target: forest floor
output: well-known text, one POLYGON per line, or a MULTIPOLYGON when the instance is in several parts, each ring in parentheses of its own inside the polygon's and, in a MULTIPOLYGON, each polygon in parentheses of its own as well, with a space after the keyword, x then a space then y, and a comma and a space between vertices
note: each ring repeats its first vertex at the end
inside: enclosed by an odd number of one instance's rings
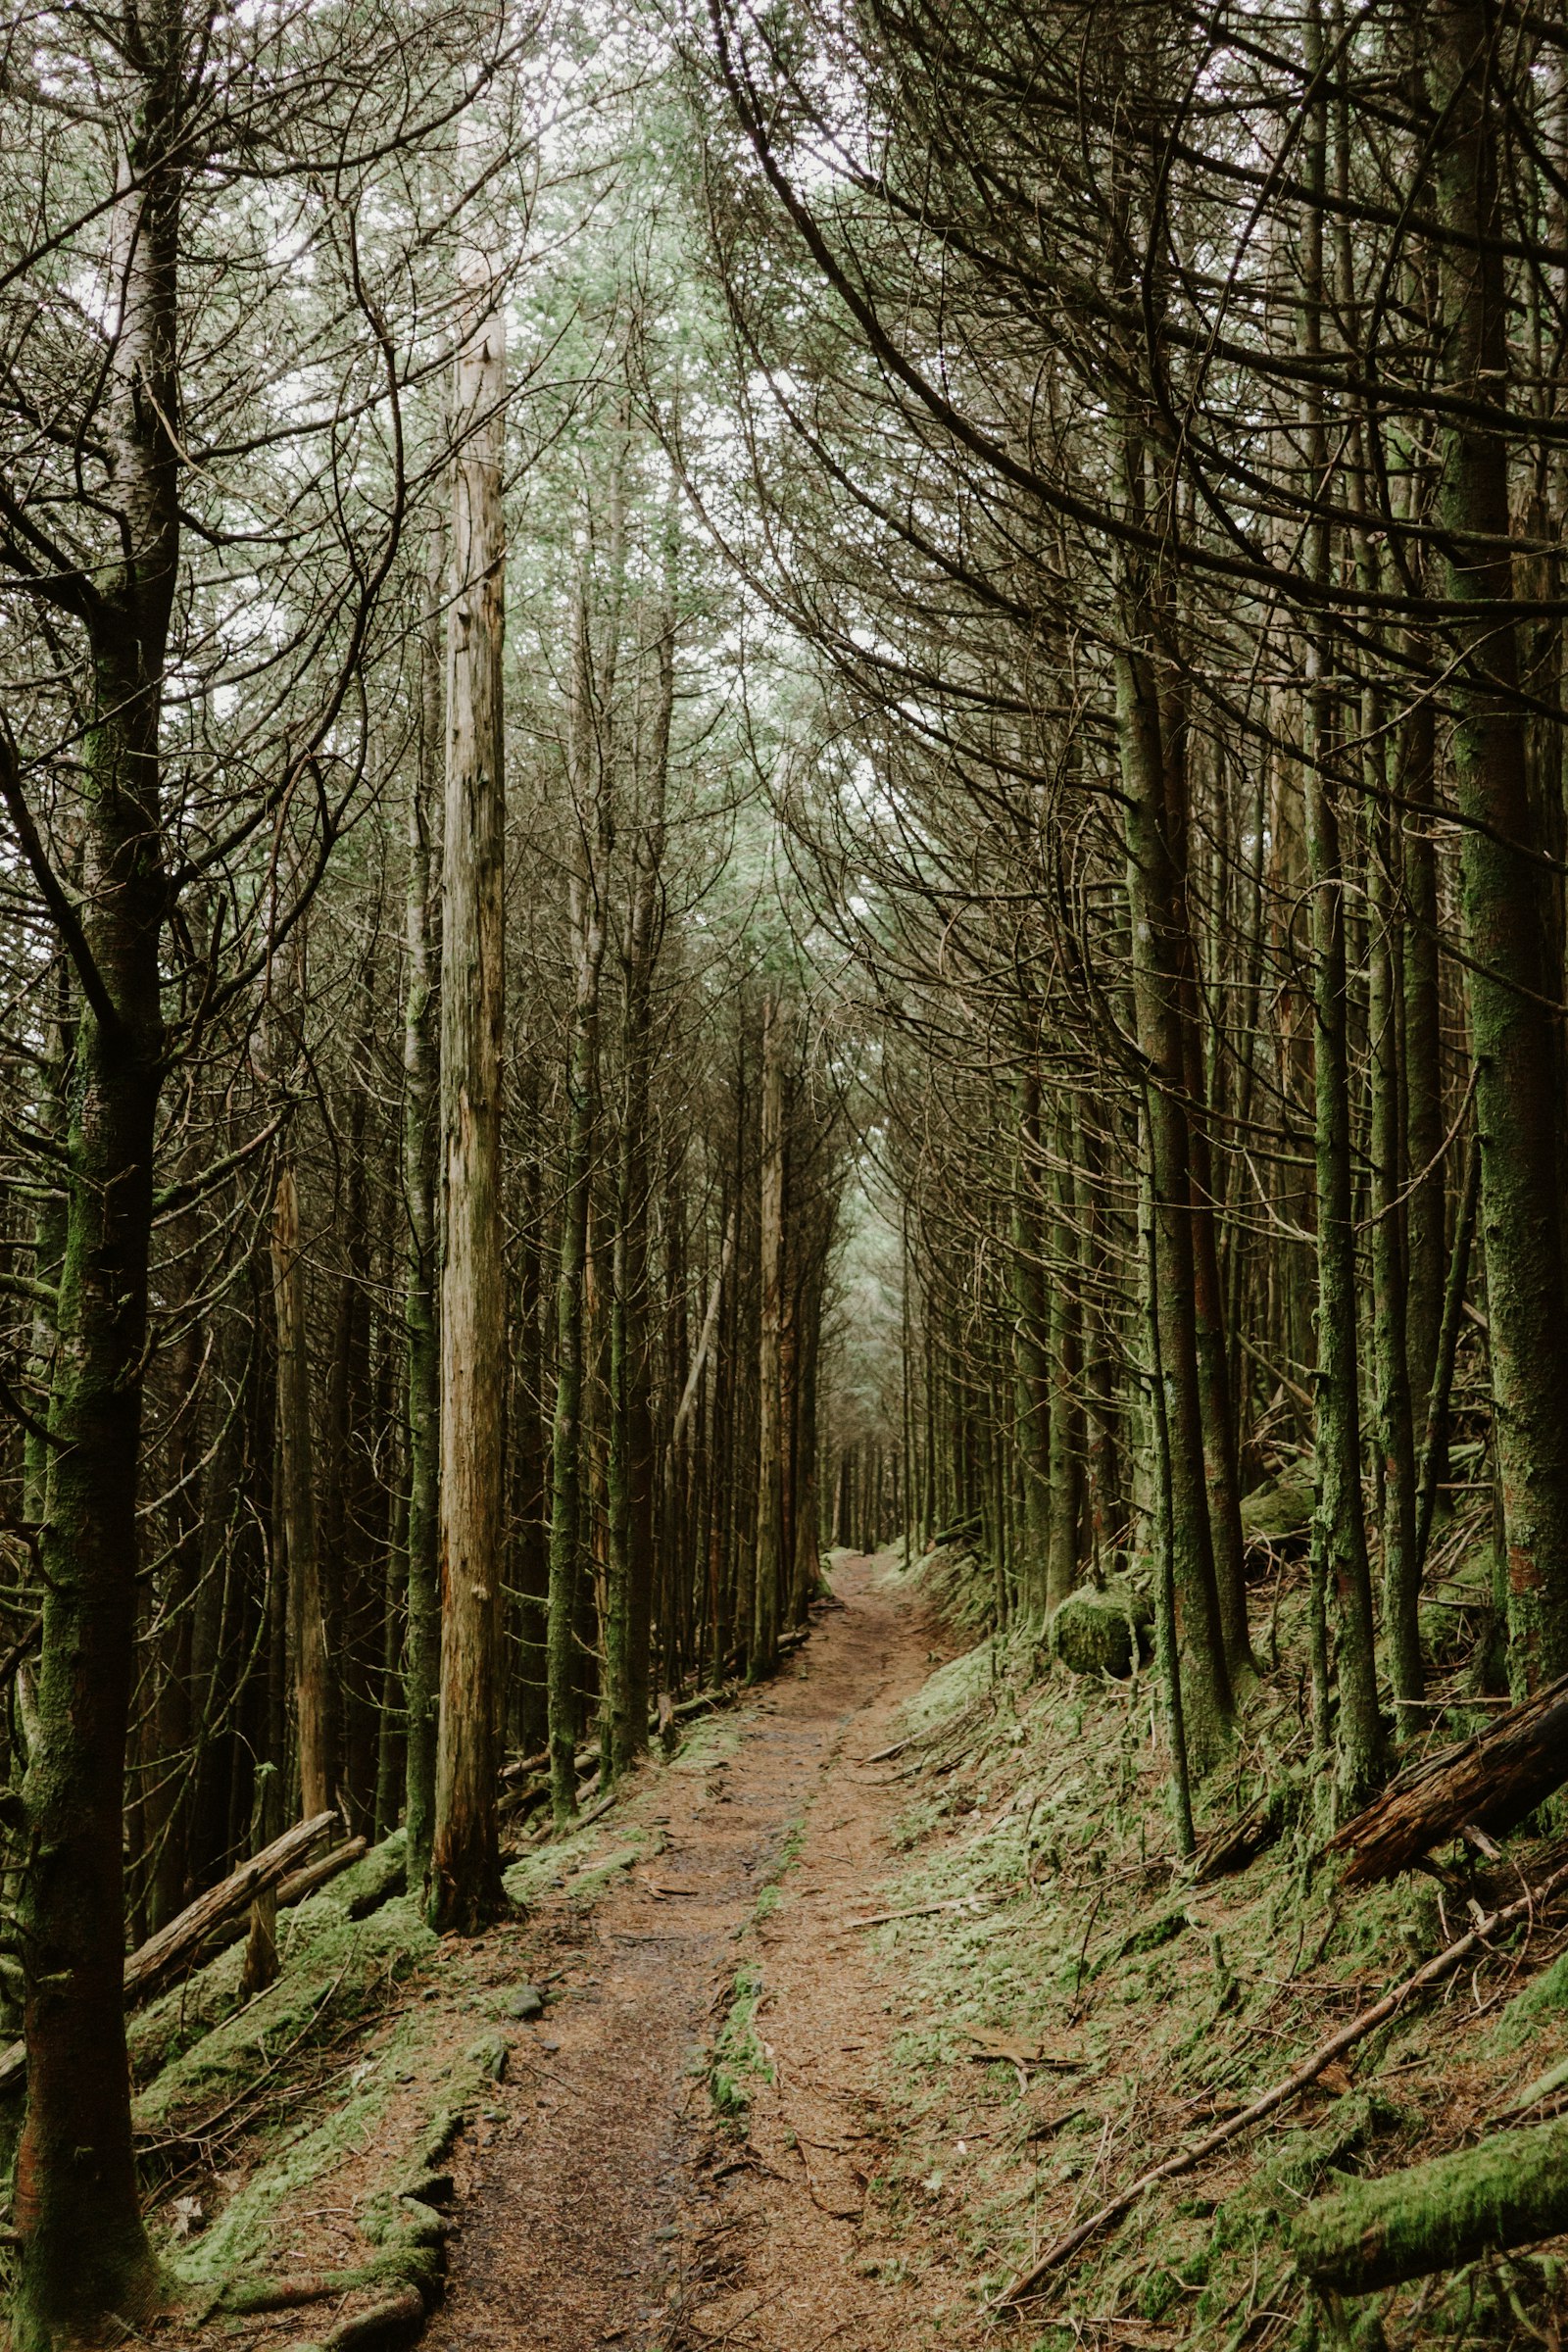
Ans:
MULTIPOLYGON (((897 1792, 869 1759, 896 1739, 901 1712, 955 1646, 892 1561, 839 1552, 833 1558, 833 1600, 773 1684, 689 1733, 673 1761, 649 1764, 601 1821, 530 1854, 508 1875, 519 1915, 468 1943, 433 1943, 404 1898, 378 1907, 382 1973, 376 1998, 336 2037, 354 2063, 301 2087, 293 2118, 261 2136, 283 2151, 247 2174, 210 2159, 170 2249, 189 2278, 301 2280, 365 2262, 366 2214, 436 2163, 450 2227, 445 2292, 422 2340, 435 2352, 693 2352, 721 2345, 756 2352, 908 2352, 929 2341, 958 2352, 975 2318, 949 2310, 924 2264, 918 2293, 898 2246, 882 2244, 875 2195, 896 2128, 880 2084, 897 2028, 885 1976, 856 1919, 878 1911, 897 1792), (514 2022, 523 1986, 546 1990, 543 2018, 514 2022)), ((196 2333, 267 2347, 328 2335, 375 2303, 375 2280, 325 2301, 240 2317, 197 2302, 196 2333)), ((258 2018, 244 2044, 252 2056, 292 2040, 297 1998, 286 2019, 258 2018)), ((338 1973, 371 1980, 378 1960, 357 1939, 338 1973)), ((185 2121, 191 2145, 211 2146, 202 2122, 185 2121)))
MULTIPOLYGON (((1475 2143, 1499 2124, 1568 2112, 1568 1892, 1561 1891, 1196 2169, 1157 2187, 1043 2279, 1021 2314, 999 2307, 1001 2289, 1121 2184, 1239 2111, 1486 1911, 1568 1860, 1561 1830, 1515 1837, 1494 1864, 1456 1851, 1443 1875, 1351 1893, 1323 1848, 1321 1794, 1297 1661, 1305 1568, 1284 1560, 1266 1596, 1270 1667, 1249 1697, 1233 1756, 1199 1791, 1200 1837, 1271 1791, 1275 1841, 1235 1874, 1210 1882, 1173 1853, 1159 1719, 1148 1674, 1067 1676, 1027 1625, 989 1638, 974 1617, 981 1582, 949 1552, 907 1574, 896 1552, 831 1558, 835 1597, 773 1684, 704 1719, 566 1838, 536 1833, 506 1875, 515 1915, 472 1941, 432 1937, 402 1886, 395 1838, 289 1916, 279 1984, 245 2003, 236 1948, 136 2022, 139 2129, 165 2249, 183 2282, 178 2332, 262 2352, 305 2339, 338 2352, 443 2234, 446 2278, 424 2331, 428 2352, 1015 2352, 1307 2349, 1328 2341, 1293 2258, 1295 2217, 1352 2177, 1475 2143)), ((1559 2345, 1568 2329, 1568 2266, 1561 2243, 1367 2299, 1354 2340, 1370 2352, 1559 2345)), ((1472 1727, 1458 1648, 1431 1740, 1472 1727)))
POLYGON ((459 2158, 460 2234, 452 2248, 446 2299, 426 2337, 431 2352, 596 2352, 597 2347, 745 2345, 760 2352, 812 2352, 833 2343, 864 2352, 913 2346, 931 2302, 882 2275, 864 2206, 888 2127, 876 2082, 893 2032, 885 1984, 849 1921, 878 1906, 868 1891, 889 1867, 890 1790, 865 1761, 893 1739, 896 1713, 948 1651, 918 1606, 860 1558, 839 1556, 833 1583, 840 1601, 769 1690, 725 1724, 723 1740, 650 1776, 618 1819, 659 1832, 656 1860, 630 1871, 584 1915, 566 1884, 549 1890, 514 1936, 532 1970, 557 1980, 550 2021, 509 2068, 491 2132, 459 2158))

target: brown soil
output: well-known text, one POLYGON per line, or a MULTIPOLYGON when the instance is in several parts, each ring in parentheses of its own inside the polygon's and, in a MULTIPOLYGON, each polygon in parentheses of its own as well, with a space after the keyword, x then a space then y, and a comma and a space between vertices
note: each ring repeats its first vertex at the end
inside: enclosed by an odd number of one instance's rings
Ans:
POLYGON ((653 1773, 625 1807, 626 1820, 664 1824, 664 1850, 583 1912, 563 1884, 528 1922, 527 1950, 540 1977, 560 1971, 547 2020, 521 2037, 488 2114, 458 2154, 459 2216, 446 2298, 425 2338, 431 2352, 704 2351, 707 2346, 904 2352, 928 2336, 956 2351, 968 2328, 960 2311, 938 2312, 929 2253, 918 2298, 900 2262, 879 2260, 878 2164, 886 2148, 876 2078, 892 2033, 885 1989, 849 1920, 874 1909, 895 1795, 866 1759, 894 1740, 893 1715, 928 1673, 939 1639, 906 1597, 879 1583, 867 1559, 841 1561, 834 1581, 843 1602, 742 1722, 727 1761, 653 1773), (756 2024, 774 2081, 756 2080, 748 2129, 716 2120, 708 2084, 708 2051, 733 1998, 736 1968, 750 1957, 762 1972, 756 2024), (777 1909, 758 1897, 783 1867, 777 1909))

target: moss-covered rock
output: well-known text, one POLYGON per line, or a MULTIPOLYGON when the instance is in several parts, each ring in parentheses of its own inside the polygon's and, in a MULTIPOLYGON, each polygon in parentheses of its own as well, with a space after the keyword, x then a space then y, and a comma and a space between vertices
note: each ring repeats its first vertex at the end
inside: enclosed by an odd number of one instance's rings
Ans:
POLYGON ((1315 1498, 1310 1469, 1292 1465, 1253 1490, 1240 1504, 1244 1535, 1249 1544, 1291 1545, 1306 1542, 1315 1498))
POLYGON ((1048 1629, 1051 1650, 1073 1674, 1105 1674, 1123 1680, 1131 1673, 1135 1659, 1146 1663, 1152 1654, 1153 1610, 1149 1598, 1128 1583, 1118 1581, 1101 1589, 1086 1586, 1068 1596, 1052 1615, 1048 1629))

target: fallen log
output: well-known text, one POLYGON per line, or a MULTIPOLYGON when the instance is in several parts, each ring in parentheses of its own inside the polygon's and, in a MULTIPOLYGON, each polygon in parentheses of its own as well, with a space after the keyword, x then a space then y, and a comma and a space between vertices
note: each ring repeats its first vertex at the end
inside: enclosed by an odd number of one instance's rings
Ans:
POLYGON ((1544 1798, 1568 1781, 1568 1676, 1563 1676, 1497 1719, 1481 1733, 1397 1775, 1381 1795, 1329 1839, 1329 1850, 1349 1854, 1344 1880, 1350 1886, 1374 1884, 1417 1863, 1430 1849, 1474 1826, 1495 1836, 1517 1827, 1544 1798))
MULTIPOLYGON (((215 1886, 207 1890, 125 1959, 124 1997, 127 2007, 151 1997, 184 1965, 199 1959, 218 1932, 247 1910, 256 1896, 285 1879, 328 1831, 341 1823, 335 1810, 331 1810, 295 1825, 215 1886)), ((25 2044, 18 2041, 0 2054, 0 2095, 24 2082, 26 2069, 25 2044)))
POLYGON ((197 1956, 219 1929, 243 1912, 258 1894, 286 1878, 332 1829, 342 1827, 338 1813, 333 1808, 290 1828, 230 1874, 228 1878, 204 1892, 158 1933, 127 1957, 123 1978, 126 2005, 150 1998, 189 1959, 197 1956))
POLYGON ((1568 2121, 1495 2134, 1477 2146, 1351 2186, 1311 2203, 1296 2220, 1290 2237, 1299 2267, 1318 2286, 1356 2296, 1568 2231, 1568 2121))
POLYGON ((368 1839, 363 1836, 358 1836, 308 1863, 279 1882, 277 1887, 277 1904, 279 1909, 289 1908, 306 1899, 364 1856, 368 1849, 368 1839))
POLYGON ((1474 1927, 1319 2046, 1295 2071, 1191 2147, 1179 2151, 1149 2170, 1055 2241, 994 2299, 992 2309, 1001 2309, 1026 2298, 1051 2271, 1058 2267, 1100 2230, 1120 2220, 1151 2187, 1194 2170, 1239 2133, 1262 2121, 1306 2089, 1334 2061, 1395 2016, 1407 2001, 1450 1974, 1500 1930, 1532 1917, 1568 1880, 1567 1863, 1514 1902, 1477 1921, 1474 1927))
POLYGON ((916 1906, 897 1909, 852 1919, 842 1924, 845 1932, 874 1928, 901 1921, 961 1911, 974 1911, 983 1901, 999 1899, 995 1896, 977 1893, 916 1906))

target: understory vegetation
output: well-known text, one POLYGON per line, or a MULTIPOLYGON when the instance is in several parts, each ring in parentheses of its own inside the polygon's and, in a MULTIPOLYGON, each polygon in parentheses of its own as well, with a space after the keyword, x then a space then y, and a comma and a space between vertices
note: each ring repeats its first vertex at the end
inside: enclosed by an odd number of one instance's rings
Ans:
MULTIPOLYGON (((904 1567, 901 1547, 882 1555, 883 1571, 967 1617, 970 1642, 905 1712, 905 1739, 884 1769, 900 1785, 902 1868, 879 1889, 878 1908, 904 1915, 871 1929, 897 2040, 879 2082, 892 2095, 897 2155, 873 2185, 884 2223, 914 2268, 956 2257, 982 2296, 997 2297, 1128 2182, 1236 2116, 1472 1925, 1560 1869, 1568 1849, 1555 1823, 1539 1824, 1491 1860, 1460 1845, 1434 1875, 1348 1890, 1325 1838, 1299 1688, 1307 1628, 1304 1563, 1278 1571, 1278 1662, 1249 1701, 1235 1754, 1199 1799, 1197 1863, 1181 1859, 1166 1801, 1166 1770, 1151 1675, 1073 1675, 1045 1663, 1036 1628, 989 1630, 990 1563, 950 1544, 904 1567), (1250 1808, 1266 1815, 1269 1835, 1243 1868, 1224 1865, 1223 1842, 1250 1808)), ((1431 2268, 1404 2284, 1348 2302, 1315 2293, 1298 2259, 1317 2200, 1559 2113, 1568 2097, 1568 1886, 1347 2051, 1296 2096, 1191 2172, 1156 2184, 1037 2281, 1019 2313, 1023 2341, 1049 2352, 1077 2343, 1510 2345, 1554 2340, 1564 2307, 1564 2252, 1552 2242, 1431 2268)), ((1450 1653, 1447 1738, 1474 1727, 1465 1692, 1471 1658, 1450 1653)))

